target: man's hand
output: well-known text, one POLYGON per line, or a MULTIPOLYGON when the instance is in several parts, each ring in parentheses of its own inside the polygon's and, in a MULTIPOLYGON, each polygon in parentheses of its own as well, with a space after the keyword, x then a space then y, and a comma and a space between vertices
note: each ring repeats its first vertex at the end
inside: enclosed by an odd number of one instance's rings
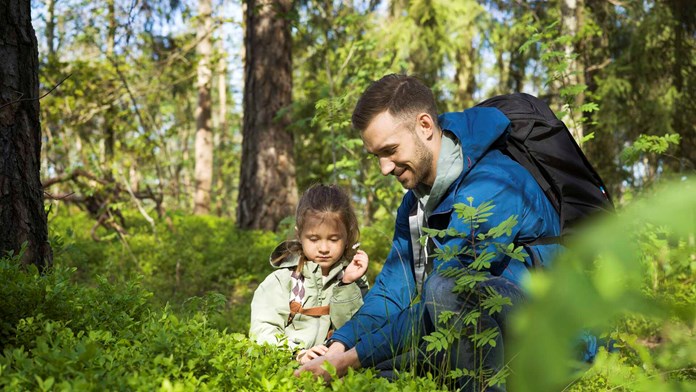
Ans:
MULTIPOLYGON (((357 369, 361 367, 355 347, 347 351, 338 353, 327 353, 327 355, 316 358, 308 362, 295 371, 294 375, 299 377, 302 372, 309 372, 313 373, 315 377, 322 377, 326 383, 331 382, 331 376, 327 371, 323 369, 323 363, 328 362, 336 369, 336 373, 339 378, 345 375, 350 367, 357 369)), ((329 352, 335 345, 341 343, 334 343, 329 348, 329 352)))
POLYGON ((300 364, 304 364, 312 360, 321 356, 326 355, 328 348, 323 345, 318 345, 305 350, 299 352, 296 358, 300 364))
POLYGON ((369 262, 369 258, 366 252, 362 250, 358 250, 356 254, 353 258, 350 264, 345 268, 344 273, 342 279, 343 283, 348 284, 352 283, 357 280, 361 278, 366 273, 368 266, 369 262))

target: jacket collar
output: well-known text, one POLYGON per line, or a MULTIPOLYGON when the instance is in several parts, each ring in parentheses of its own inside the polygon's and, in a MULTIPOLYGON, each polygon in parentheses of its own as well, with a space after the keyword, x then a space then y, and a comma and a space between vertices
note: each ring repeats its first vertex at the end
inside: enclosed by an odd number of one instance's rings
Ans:
MULTIPOLYGON (((347 267, 350 261, 344 258, 342 258, 331 267, 327 276, 326 283, 330 282, 337 277, 342 278, 342 273, 345 267, 347 267)), ((317 264, 312 261, 308 261, 305 265, 305 268, 310 270, 313 274, 317 274, 321 275, 321 267, 317 264)))
MULTIPOLYGON (((285 241, 278 245, 271 254, 269 261, 272 266, 277 269, 286 268, 291 268, 295 267, 299 264, 300 254, 295 252, 287 254, 285 258, 279 259, 280 256, 288 252, 289 249, 294 249, 299 246, 298 241, 285 241)), ((350 264, 350 260, 343 258, 332 266, 329 272, 327 282, 330 281, 340 273, 350 264)), ((312 261, 307 261, 303 268, 314 274, 317 273, 321 274, 320 266, 312 261)))
POLYGON ((440 115, 438 119, 442 131, 450 131, 459 141, 464 161, 464 166, 458 179, 453 182, 448 189, 446 195, 435 209, 432 214, 448 213, 453 209, 453 205, 456 199, 456 191, 470 171, 485 154, 506 132, 510 123, 506 116, 496 108, 475 107, 461 112, 447 113, 440 115))

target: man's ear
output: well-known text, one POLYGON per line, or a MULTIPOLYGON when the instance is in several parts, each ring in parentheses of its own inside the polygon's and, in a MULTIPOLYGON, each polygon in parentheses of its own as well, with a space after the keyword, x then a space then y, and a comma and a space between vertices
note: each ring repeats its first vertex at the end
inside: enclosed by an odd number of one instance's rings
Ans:
POLYGON ((424 137, 428 140, 432 138, 436 130, 435 120, 426 112, 421 112, 417 117, 417 121, 416 125, 424 137))

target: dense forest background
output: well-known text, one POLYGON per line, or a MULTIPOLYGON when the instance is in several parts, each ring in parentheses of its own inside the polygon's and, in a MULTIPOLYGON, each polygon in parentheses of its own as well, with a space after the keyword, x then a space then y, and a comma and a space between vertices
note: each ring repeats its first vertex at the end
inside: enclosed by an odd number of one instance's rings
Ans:
MULTIPOLYGON (((350 192, 361 223, 363 248, 371 254, 371 279, 389 249, 394 214, 404 192, 394 179, 382 176, 350 125, 350 114, 360 93, 371 81, 391 72, 414 74, 434 88, 440 111, 458 111, 499 93, 526 92, 544 98, 563 119, 603 179, 622 214, 603 238, 618 245, 608 250, 586 239, 587 249, 604 249, 591 267, 570 262, 535 285, 541 304, 545 295, 574 302, 562 304, 584 319, 568 321, 568 313, 540 312, 537 322, 565 320, 567 332, 593 321, 626 349, 619 355, 603 355, 592 367, 577 365, 580 370, 541 374, 527 368, 519 381, 520 390, 601 390, 695 390, 694 323, 696 260, 692 174, 696 168, 696 2, 688 0, 416 0, 412 1, 170 0, 34 0, 20 13, 22 1, 4 1, 0 23, 31 17, 38 54, 36 93, 17 94, 1 83, 0 115, 24 98, 35 97, 40 136, 39 165, 50 247, 8 240, 16 223, 2 214, 3 313, 0 340, 0 387, 19 390, 128 389, 316 390, 325 387, 307 378, 295 380, 283 352, 253 345, 238 333, 247 333, 250 294, 268 272, 268 252, 293 228, 292 215, 299 193, 315 182, 338 183, 350 192), (564 282, 584 293, 584 301, 543 287, 564 282), (45 274, 21 272, 16 265, 55 266, 45 274), (626 278, 625 289, 619 289, 607 274, 626 278), (589 280, 574 274, 580 270, 600 272, 589 280)), ((393 385, 366 371, 334 387, 359 390, 446 387, 447 383, 406 373, 393 385)), ((547 347, 545 365, 556 366, 565 353, 547 347)), ((0 60, 0 67, 14 72, 6 57, 0 60)))
POLYGON ((393 211, 401 192, 393 180, 379 176, 375 166, 367 163, 356 134, 351 131, 348 120, 357 97, 368 82, 392 71, 416 74, 435 89, 441 111, 459 111, 493 95, 521 91, 547 98, 564 118, 619 202, 662 176, 694 170, 696 159, 696 95, 694 66, 696 7, 690 1, 496 1, 248 2, 109 2, 103 3, 57 0, 33 3, 33 19, 39 42, 41 91, 60 85, 41 101, 42 181, 55 209, 74 204, 91 213, 99 223, 115 229, 127 223, 118 221, 117 210, 142 204, 147 213, 162 216, 173 211, 213 214, 238 220, 240 227, 276 229, 280 221, 291 213, 298 191, 315 182, 336 182, 350 188, 367 224, 380 217, 380 211, 393 211), (277 33, 252 30, 269 19, 277 33), (252 198, 267 207, 239 208, 252 198), (286 161, 265 156, 273 149, 276 156, 287 155, 286 161), (262 211, 258 222, 248 217, 262 211))

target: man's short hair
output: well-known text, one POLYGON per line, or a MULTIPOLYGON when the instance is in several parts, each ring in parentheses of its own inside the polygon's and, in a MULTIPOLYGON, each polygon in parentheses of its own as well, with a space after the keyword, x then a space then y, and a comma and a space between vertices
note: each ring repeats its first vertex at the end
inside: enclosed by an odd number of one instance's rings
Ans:
POLYGON ((365 130, 371 121, 380 113, 387 111, 393 116, 399 118, 404 118, 410 115, 416 115, 421 112, 426 112, 432 117, 434 122, 437 123, 437 109, 432 91, 418 79, 412 76, 396 74, 389 74, 374 82, 365 90, 357 103, 352 115, 352 121, 353 127, 361 132, 365 130))

